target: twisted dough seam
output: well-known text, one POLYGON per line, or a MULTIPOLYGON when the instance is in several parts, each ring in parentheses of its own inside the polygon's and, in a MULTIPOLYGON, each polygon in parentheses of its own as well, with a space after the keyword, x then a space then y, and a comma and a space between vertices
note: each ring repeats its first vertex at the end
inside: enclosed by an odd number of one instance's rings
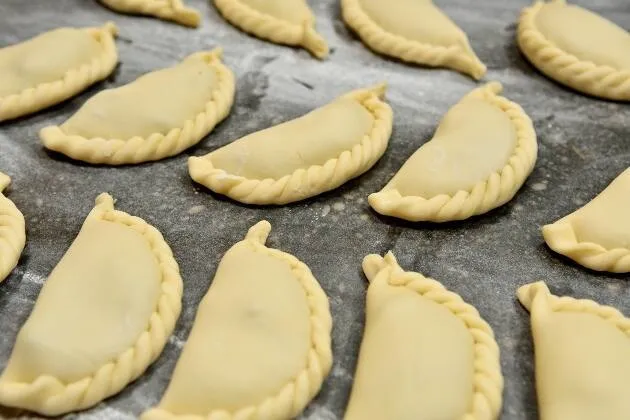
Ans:
POLYGON ((359 0, 342 0, 341 4, 343 19, 349 27, 355 31, 367 46, 379 53, 395 57, 407 62, 434 67, 444 67, 451 68, 468 75, 478 81, 486 72, 486 67, 475 54, 466 40, 466 45, 458 45, 444 46, 425 43, 410 39, 388 32, 371 19, 362 8, 359 0))
POLYGON ((116 25, 112 22, 108 22, 100 28, 83 28, 103 47, 100 55, 96 57, 90 57, 90 61, 76 68, 69 69, 62 78, 49 82, 44 82, 15 94, 0 98, 0 121, 12 119, 38 111, 61 102, 81 92, 91 85, 109 76, 113 71, 118 61, 118 56, 114 39, 118 31, 116 25))
POLYGON ((53 416, 73 411, 86 409, 119 392, 129 383, 137 379, 160 354, 180 315, 183 285, 178 266, 168 245, 159 231, 140 218, 114 209, 114 200, 108 193, 102 193, 96 199, 96 205, 87 218, 107 221, 124 225, 140 233, 149 244, 161 270, 161 292, 155 310, 147 321, 147 330, 142 332, 133 346, 124 351, 115 359, 104 365, 91 376, 69 383, 64 383, 55 377, 47 375, 39 376, 31 383, 7 383, 0 381, 0 404, 23 408, 49 416, 53 416))
POLYGON ((213 167, 210 154, 205 156, 189 158, 189 173, 193 180, 215 192, 225 195, 237 201, 250 204, 284 204, 305 199, 336 188, 349 180, 362 174, 372 167, 386 150, 392 128, 393 112, 390 106, 378 98, 383 96, 387 86, 383 83, 372 88, 353 91, 343 96, 355 99, 374 116, 372 131, 364 136, 360 143, 354 145, 352 149, 343 151, 339 156, 329 159, 322 165, 313 165, 307 168, 301 168, 279 179, 268 178, 263 180, 253 179, 232 175, 221 169, 213 167))
POLYGON ((211 51, 196 53, 186 58, 202 57, 218 76, 218 86, 212 93, 203 111, 185 122, 182 127, 172 128, 166 135, 162 133, 154 133, 146 137, 135 136, 125 140, 120 139, 86 138, 82 136, 65 134, 61 126, 49 126, 42 129, 40 133, 40 137, 45 147, 51 150, 62 153, 72 158, 94 164, 104 164, 113 165, 132 164, 162 159, 177 154, 201 141, 214 127, 228 115, 233 103, 235 89, 234 76, 230 69, 221 62, 222 48, 217 48, 211 51))
POLYGON ((269 40, 275 43, 293 46, 301 46, 317 58, 322 59, 328 56, 329 48, 324 38, 314 30, 315 19, 312 15, 309 19, 304 21, 302 25, 298 25, 261 12, 238 0, 214 0, 215 5, 224 18, 233 25, 260 38, 269 40))
POLYGON ((369 204, 380 214, 393 216, 416 222, 421 221, 442 222, 460 220, 485 213, 504 204, 513 198, 533 169, 537 156, 537 141, 532 121, 518 104, 498 95, 503 88, 499 82, 492 82, 470 92, 465 98, 479 98, 501 109, 510 119, 516 129, 517 141, 514 152, 501 170, 493 173, 486 179, 477 183, 468 191, 460 190, 453 195, 441 194, 428 199, 418 196, 403 196, 395 189, 370 194, 368 198, 369 204))
POLYGON ((593 314, 614 325, 626 335, 630 338, 630 319, 626 318, 620 311, 613 307, 600 304, 592 300, 584 299, 577 299, 566 296, 559 297, 551 294, 546 284, 542 281, 527 284, 520 287, 517 292, 518 299, 521 303, 532 315, 532 317, 545 316, 546 312, 550 311, 557 312, 573 312, 593 314), (533 311, 534 306, 539 310, 533 311))
POLYGON ((366 256, 363 263, 363 267, 366 275, 371 282, 378 276, 385 276, 389 285, 397 287, 405 287, 434 302, 446 308, 464 323, 472 338, 474 353, 473 393, 470 409, 460 420, 493 420, 498 418, 502 404, 502 395, 504 383, 500 365, 500 353, 491 328, 474 307, 466 302, 458 295, 448 290, 439 282, 416 272, 405 271, 401 268, 391 250, 384 257, 374 254, 366 256))
POLYGON ((247 419, 256 420, 270 420, 294 418, 298 416, 312 399, 319 391, 325 378, 330 370, 332 365, 331 335, 332 324, 328 300, 323 290, 306 265, 292 255, 276 249, 267 248, 264 244, 271 229, 271 225, 266 221, 260 221, 249 230, 244 241, 256 252, 263 253, 286 262, 306 293, 311 313, 310 319, 311 329, 311 344, 304 369, 296 375, 294 379, 288 383, 274 395, 269 397, 257 405, 244 407, 232 412, 225 410, 215 410, 204 416, 184 414, 180 415, 173 414, 166 410, 157 408, 152 409, 142 415, 141 420, 243 420, 247 419))
MULTIPOLYGON (((543 1, 536 1, 532 6, 524 8, 520 16, 517 34, 517 40, 521 50, 531 63, 545 74, 555 80, 574 89, 591 95, 609 99, 626 101, 630 100, 630 70, 621 70, 605 65, 598 65, 591 61, 585 61, 559 48, 539 31, 536 25, 536 16, 544 5, 543 1)), ((555 0, 563 4, 564 0, 555 0)))
POLYGON ((15 267, 18 262, 25 245, 26 237, 24 216, 11 200, 5 197, 2 192, 10 183, 10 178, 0 171, 0 282, 2 282, 15 267))
POLYGON ((185 6, 182 0, 99 0, 104 4, 115 11, 127 13, 135 13, 144 15, 153 16, 191 27, 198 27, 201 19, 198 11, 192 8, 185 6))

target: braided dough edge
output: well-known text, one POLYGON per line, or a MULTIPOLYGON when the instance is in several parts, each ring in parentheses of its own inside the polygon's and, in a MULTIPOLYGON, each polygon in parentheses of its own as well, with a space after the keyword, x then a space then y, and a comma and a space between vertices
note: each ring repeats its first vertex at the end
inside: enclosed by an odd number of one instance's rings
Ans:
POLYGON ((342 17, 346 24, 355 31, 366 45, 373 50, 379 53, 397 58, 407 62, 434 67, 444 67, 453 69, 479 80, 486 72, 486 67, 475 54, 468 44, 467 47, 468 51, 456 44, 448 47, 425 43, 410 39, 388 32, 371 19, 369 15, 363 10, 360 4, 360 0, 341 0, 342 17))
POLYGON ((61 153, 74 159, 94 164, 104 164, 113 165, 132 164, 158 160, 175 155, 196 144, 212 131, 216 125, 228 115, 234 100, 235 87, 234 76, 231 70, 220 61, 222 54, 222 48, 217 48, 211 51, 195 53, 185 59, 196 57, 202 57, 209 67, 215 71, 219 80, 217 88, 212 91, 210 100, 206 103, 204 111, 186 121, 182 127, 173 128, 165 135, 161 133, 154 133, 146 137, 135 136, 125 140, 120 139, 86 138, 82 136, 65 134, 61 126, 54 126, 44 127, 40 132, 40 138, 46 148, 61 153))
POLYGON ((415 222, 420 221, 442 222, 467 219, 472 216, 483 214, 510 201, 523 184, 533 169, 537 158, 537 140, 531 119, 518 104, 498 95, 503 90, 500 82, 492 82, 473 90, 463 98, 472 97, 482 99, 504 111, 513 123, 517 134, 517 141, 515 149, 508 162, 501 170, 493 173, 486 179, 477 183, 468 191, 460 190, 453 195, 441 194, 428 199, 418 196, 403 196, 395 189, 370 194, 368 198, 369 203, 374 210, 383 215, 392 216, 415 222))
POLYGON ((362 174, 372 167, 385 151, 392 131, 393 113, 391 107, 380 99, 384 94, 386 87, 384 83, 371 88, 353 91, 342 96, 355 99, 373 115, 375 120, 371 133, 366 134, 363 139, 350 150, 343 151, 339 156, 329 159, 322 165, 314 165, 307 168, 301 168, 277 180, 269 178, 264 180, 252 179, 228 174, 224 170, 214 167, 209 154, 199 157, 191 157, 188 162, 190 175, 194 181, 217 193, 225 195, 237 201, 249 204, 284 204, 305 199, 336 188, 349 180, 362 174))
MULTIPOLYGON (((597 64, 591 61, 585 61, 561 49, 545 37, 538 29, 536 25, 536 16, 545 3, 537 0, 532 6, 524 8, 519 19, 517 34, 517 39, 520 49, 530 62, 544 74, 560 83, 587 94, 613 100, 630 101, 630 70, 619 70, 609 66, 597 64)), ((565 0, 553 0, 554 2, 565 3, 565 0)))
POLYGON ((26 237, 24 216, 11 200, 5 197, 2 192, 10 183, 10 178, 0 171, 0 283, 4 280, 17 264, 25 245, 26 237))
POLYGON ((300 372, 276 394, 269 397, 257 405, 244 407, 232 412, 225 410, 214 410, 205 416, 185 414, 179 415, 173 414, 166 410, 158 408, 153 408, 142 415, 141 420, 239 420, 243 419, 274 420, 293 418, 298 416, 319 391, 332 366, 331 334, 332 322, 328 300, 326 295, 308 267, 294 256, 276 249, 267 248, 264 244, 271 229, 270 223, 263 220, 250 228, 244 241, 256 252, 263 253, 286 262, 306 293, 311 313, 310 319, 311 327, 311 345, 308 356, 306 367, 300 372))
POLYGON ((604 320, 610 322, 622 331, 626 335, 630 338, 630 319, 626 318, 620 311, 613 307, 600 304, 592 300, 584 299, 577 299, 566 296, 559 297, 551 294, 546 284, 542 281, 527 284, 520 287, 517 292, 518 299, 525 308, 531 313, 532 319, 536 317, 543 316, 549 311, 558 312, 569 312, 588 313, 598 316, 604 320), (542 299, 547 301, 549 307, 542 307, 539 303, 544 303, 542 299), (533 311, 534 307, 540 308, 540 311, 533 311))
POLYGON ((364 271, 370 282, 378 276, 387 276, 387 281, 390 286, 405 287, 434 302, 446 308, 464 323, 470 334, 473 341, 474 356, 473 393, 471 407, 461 420, 494 420, 498 418, 502 404, 502 395, 504 383, 500 363, 500 352, 491 328, 474 307, 466 302, 457 294, 446 289, 440 282, 416 272, 405 271, 401 268, 391 250, 384 257, 374 254, 364 257, 363 266, 364 271))
POLYGON ((51 82, 47 82, 25 89, 19 93, 0 98, 0 121, 7 120, 30 114, 61 102, 76 95, 91 85, 108 77, 113 71, 118 61, 118 56, 114 39, 118 31, 116 25, 111 21, 99 28, 83 28, 103 47, 100 56, 90 58, 90 61, 76 68, 70 69, 61 78, 51 82))
POLYGON ((328 56, 329 48, 323 37, 314 30, 315 19, 312 15, 300 25, 285 21, 270 15, 261 12, 238 0, 214 0, 215 5, 224 18, 233 25, 257 37, 279 44, 283 44, 291 46, 301 46, 317 58, 322 59, 328 56))
POLYGON ((0 404, 27 409, 48 416, 54 416, 72 411, 82 410, 95 405, 104 399, 119 392, 128 384, 136 379, 157 359, 173 330, 180 313, 183 285, 178 266, 168 245, 159 231, 142 219, 114 209, 114 200, 108 193, 102 193, 96 199, 96 205, 87 218, 108 221, 124 225, 140 233, 149 244, 156 258, 162 274, 161 287, 162 291, 155 310, 147 321, 147 329, 141 333, 133 346, 124 351, 114 360, 104 365, 91 376, 67 384, 52 376, 44 375, 38 377, 31 383, 7 383, 0 381, 0 404))
POLYGON ((191 27, 198 27, 201 19, 199 12, 195 9, 185 6, 182 0, 98 0, 111 9, 118 12, 138 14, 157 17, 166 20, 172 21, 179 24, 191 27))

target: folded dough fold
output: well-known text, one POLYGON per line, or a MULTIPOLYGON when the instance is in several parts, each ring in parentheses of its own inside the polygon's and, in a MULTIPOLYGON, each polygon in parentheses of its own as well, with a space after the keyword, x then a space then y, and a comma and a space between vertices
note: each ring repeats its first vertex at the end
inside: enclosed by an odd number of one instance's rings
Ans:
POLYGON ((178 319, 181 307, 182 283, 177 263, 159 231, 141 219, 114 209, 113 197, 101 193, 96 200, 96 205, 86 219, 77 237, 45 282, 30 316, 19 332, 9 361, 0 378, 0 404, 30 410, 49 416, 53 416, 90 407, 115 394, 141 375, 160 354, 178 319))
POLYGON ((60 126, 51 126, 41 129, 40 138, 46 148, 89 163, 114 165, 138 163, 162 159, 177 154, 201 141, 221 121, 229 114, 233 101, 235 88, 233 72, 221 62, 222 49, 218 48, 212 51, 194 53, 175 66, 147 73, 129 84, 100 92, 88 100, 73 116, 60 126))
POLYGON ((16 266, 18 262, 25 245, 26 237, 24 216, 11 200, 5 197, 2 193, 10 183, 10 178, 0 171, 0 282, 2 282, 16 266))
POLYGON ((186 7, 182 0, 98 0, 102 3, 113 10, 124 13, 138 14, 152 16, 184 25, 192 27, 198 27, 201 19, 198 11, 192 8, 186 7))
POLYGON ((362 174, 372 167, 385 151, 391 134, 393 115, 391 107, 380 99, 384 94, 386 85, 382 84, 372 88, 353 91, 301 117, 251 134, 226 145, 204 156, 189 158, 189 172, 192 179, 213 191, 244 203, 257 204, 284 204, 305 199, 336 188, 349 180, 362 174))
POLYGON ((390 251, 385 256, 367 255, 363 262, 363 269, 370 283, 367 293, 365 329, 352 391, 344 420, 422 419, 485 420, 496 420, 501 410, 503 383, 499 360, 499 349, 490 326, 482 319, 476 309, 463 301, 459 295, 449 291, 440 283, 415 272, 405 272, 390 251))
POLYGON ((326 41, 314 30, 315 18, 311 10, 305 0, 214 0, 216 7, 226 20, 235 26, 258 37, 275 43, 302 47, 316 57, 321 59, 328 56, 329 50, 326 41))
POLYGON ((518 299, 531 312, 531 325, 535 351, 536 381, 540 420, 592 420, 596 419, 623 420, 630 418, 630 320, 613 307, 601 305, 591 300, 578 300, 567 296, 559 297, 552 295, 543 281, 521 286, 518 291, 518 299))
POLYGON ((117 27, 109 21, 101 28, 59 28, 39 35, 26 41, 0 49, 0 121, 11 119, 33 113, 63 101, 81 92, 91 85, 109 76, 117 65, 118 57, 114 37, 117 33, 117 27))
POLYGON ((557 221, 553 224, 545 225, 542 230, 546 242, 551 249, 575 261, 583 266, 594 270, 621 273, 630 273, 630 168, 628 168, 594 199, 581 208, 557 221))
POLYGON ((141 420, 167 420, 244 419, 277 420, 297 417, 318 392, 332 365, 331 338, 332 321, 327 297, 307 266, 291 255, 264 245, 271 228, 269 222, 261 221, 251 228, 243 241, 237 243, 223 256, 209 290, 201 302, 189 337, 183 349, 169 385, 159 405, 143 414, 141 420))
POLYGON ((473 90, 448 111, 440 123, 432 139, 419 148, 403 165, 398 172, 381 191, 369 195, 368 200, 372 208, 381 214, 413 221, 441 222, 464 219, 485 213, 511 200, 533 170, 537 155, 537 145, 536 134, 531 120, 519 105, 499 95, 503 87, 497 82, 492 82, 484 86, 473 90))
POLYGON ((614 100, 630 101, 630 33, 619 26, 597 14, 579 6, 567 4, 566 0, 553 0, 549 2, 537 1, 531 6, 523 9, 519 21, 517 36, 519 47, 532 64, 549 77, 578 91, 591 95, 614 100))

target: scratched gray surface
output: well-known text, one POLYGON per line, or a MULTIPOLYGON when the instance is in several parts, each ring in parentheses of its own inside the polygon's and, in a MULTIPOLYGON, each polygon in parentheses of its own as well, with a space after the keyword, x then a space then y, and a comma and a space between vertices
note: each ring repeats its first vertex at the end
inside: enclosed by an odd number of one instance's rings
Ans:
MULTIPOLYGON (((323 388, 301 419, 341 420, 348 398, 362 333, 366 282, 359 268, 363 255, 394 250, 403 267, 435 277, 476 307, 495 330, 501 349, 505 385, 503 420, 532 420, 537 417, 528 315, 513 298, 516 287, 536 279, 546 279, 555 292, 596 299, 630 313, 630 289, 624 276, 613 277, 585 271, 548 251, 538 229, 590 200, 630 163, 630 107, 585 97, 554 84, 532 69, 519 54, 514 42, 515 19, 527 1, 445 0, 437 2, 464 28, 480 58, 490 67, 485 80, 501 80, 507 96, 521 104, 534 121, 540 144, 538 166, 514 201, 493 212, 466 222, 442 225, 406 224, 376 216, 366 203, 366 194, 378 190, 417 147, 430 138, 441 115, 476 83, 452 71, 421 69, 385 59, 368 51, 341 23, 337 0, 310 1, 318 17, 318 28, 334 50, 327 62, 319 62, 303 51, 274 45, 246 36, 223 21, 207 0, 189 0, 203 15, 203 25, 197 31, 152 19, 119 16, 88 0, 1 0, 0 5, 0 46, 11 44, 62 25, 89 26, 113 19, 120 27, 119 49, 121 65, 112 77, 65 103, 21 120, 0 124, 0 169, 12 176, 14 183, 9 196, 27 216, 28 242, 17 269, 0 287, 0 369, 5 366, 18 329, 28 315, 45 278, 72 241, 98 192, 109 191, 119 200, 118 207, 155 225, 169 242, 180 265, 185 284, 183 312, 173 336, 158 361, 136 382, 97 407, 65 419, 131 419, 159 401, 192 323, 196 307, 208 287, 221 255, 257 221, 266 217, 274 227, 269 244, 293 254, 309 265, 329 296, 334 320, 334 367, 323 388), (185 169, 188 155, 201 155, 247 133, 298 116, 344 92, 383 80, 389 83, 388 99, 395 110, 395 127, 388 152, 370 172, 336 190, 307 201, 288 206, 262 209, 244 206, 211 195, 191 182, 185 169), (199 144, 180 156, 155 163, 117 168, 87 166, 46 152, 39 143, 37 131, 47 125, 64 121, 91 95, 104 88, 126 84, 145 72, 171 64, 190 53, 220 45, 225 48, 225 62, 234 70, 238 81, 236 101, 230 117, 199 144)), ((580 0, 580 4, 589 6, 630 29, 630 8, 620 0, 580 0)), ((0 409, 0 417, 34 419, 31 415, 0 409)))

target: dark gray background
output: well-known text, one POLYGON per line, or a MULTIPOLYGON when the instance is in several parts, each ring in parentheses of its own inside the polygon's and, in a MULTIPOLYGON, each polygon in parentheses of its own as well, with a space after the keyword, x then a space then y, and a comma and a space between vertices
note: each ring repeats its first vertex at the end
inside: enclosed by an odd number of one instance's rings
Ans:
MULTIPOLYGON (((334 366, 323 388, 301 419, 341 420, 348 399, 363 327, 366 281, 360 269, 363 256, 393 249, 403 267, 435 277, 476 307, 494 329, 501 349, 505 386, 503 420, 533 420, 537 417, 529 317, 514 298, 517 286, 539 279, 547 280, 554 292, 595 299, 630 313, 628 277, 591 273, 552 253, 544 244, 539 228, 589 201, 630 164, 630 109, 625 105, 589 98, 563 88, 536 72, 520 55, 514 40, 517 14, 530 1, 448 0, 436 1, 468 34, 473 48, 490 69, 485 79, 502 81, 506 96, 522 105, 534 121, 540 147, 537 167, 518 195, 504 207, 465 222, 439 225, 406 223, 377 216, 367 204, 366 195, 380 189, 410 154, 431 137, 442 114, 477 83, 453 71, 418 68, 383 58, 367 50, 342 24, 337 0, 309 1, 318 18, 317 28, 330 43, 332 55, 321 63, 302 50, 278 46, 251 37, 226 24, 207 0, 187 1, 202 12, 203 24, 197 31, 153 19, 116 15, 91 0, 1 0, 0 5, 0 47, 60 26, 92 26, 112 19, 120 26, 120 65, 113 76, 66 103, 25 118, 0 124, 0 168, 14 179, 9 196, 26 215, 27 245, 16 271, 0 286, 0 369, 6 364, 16 333, 29 314, 43 281, 75 237, 97 194, 108 190, 118 201, 117 208, 147 220, 164 234, 180 265, 185 285, 183 313, 161 357, 142 377, 118 395, 81 414, 67 415, 66 419, 131 419, 159 401, 193 321, 197 305, 207 289, 220 258, 258 219, 268 219, 274 227, 268 244, 295 255, 310 267, 330 298, 334 327, 333 336, 334 366), (298 116, 345 92, 383 80, 389 82, 387 97, 395 112, 394 130, 388 151, 371 171, 336 190, 307 201, 282 207, 254 208, 227 201, 193 184, 187 173, 186 160, 189 155, 201 155, 246 134, 298 116), (67 160, 42 148, 37 133, 45 125, 62 123, 90 96, 105 88, 122 85, 151 70, 172 64, 190 53, 219 45, 225 48, 225 61, 238 78, 236 99, 230 117, 198 145, 179 156, 159 162, 127 167, 97 167, 67 160)), ((624 0, 578 0, 628 29, 630 25, 630 9, 624 0)), ((0 417, 36 418, 30 416, 0 409, 0 417)))

